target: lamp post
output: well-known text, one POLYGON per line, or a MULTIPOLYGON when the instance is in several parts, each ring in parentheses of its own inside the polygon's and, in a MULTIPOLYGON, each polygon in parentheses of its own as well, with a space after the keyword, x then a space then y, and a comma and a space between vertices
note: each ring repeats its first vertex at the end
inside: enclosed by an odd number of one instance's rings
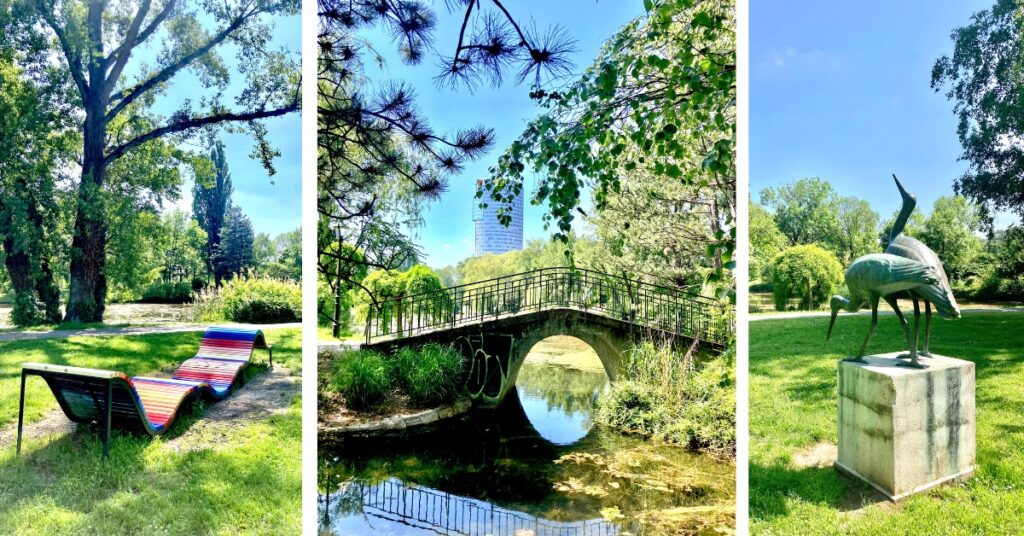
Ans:
POLYGON ((332 335, 335 339, 340 338, 340 321, 341 317, 340 312, 341 304, 342 282, 342 262, 341 258, 342 242, 342 231, 340 222, 331 222, 331 227, 336 231, 336 265, 334 291, 334 306, 332 322, 332 335))

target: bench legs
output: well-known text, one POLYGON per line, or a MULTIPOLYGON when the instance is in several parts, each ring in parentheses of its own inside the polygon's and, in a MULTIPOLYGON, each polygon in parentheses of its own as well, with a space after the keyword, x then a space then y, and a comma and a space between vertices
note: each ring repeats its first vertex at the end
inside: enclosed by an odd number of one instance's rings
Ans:
POLYGON ((22 370, 21 379, 21 387, 19 405, 18 435, 17 440, 16 454, 20 456, 22 438, 25 396, 26 374, 24 370, 22 370))
POLYGON ((113 380, 108 380, 106 401, 105 422, 103 434, 103 458, 109 458, 109 447, 112 419, 112 402, 113 380))

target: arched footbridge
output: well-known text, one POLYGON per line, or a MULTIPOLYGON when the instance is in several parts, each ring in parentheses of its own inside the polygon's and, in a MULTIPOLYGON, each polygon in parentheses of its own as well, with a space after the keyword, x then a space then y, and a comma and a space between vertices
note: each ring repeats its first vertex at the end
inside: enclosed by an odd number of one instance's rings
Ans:
POLYGON ((514 385, 519 368, 532 347, 538 342, 553 335, 565 335, 578 338, 590 345, 600 358, 609 378, 614 381, 618 375, 623 353, 629 344, 645 339, 669 342, 678 348, 696 345, 706 351, 721 351, 735 335, 734 309, 717 301, 687 293, 683 289, 666 287, 584 269, 561 267, 541 269, 450 288, 381 301, 369 307, 363 348, 389 353, 402 347, 433 342, 452 345, 460 350, 468 361, 467 386, 474 397, 486 402, 499 403, 514 385))

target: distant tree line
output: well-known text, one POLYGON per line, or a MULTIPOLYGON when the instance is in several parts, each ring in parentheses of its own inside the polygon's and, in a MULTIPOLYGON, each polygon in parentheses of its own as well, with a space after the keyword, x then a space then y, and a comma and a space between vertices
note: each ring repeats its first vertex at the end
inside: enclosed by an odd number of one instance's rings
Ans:
MULTIPOLYGON (((807 178, 775 188, 766 188, 760 192, 760 204, 750 200, 750 279, 756 289, 774 289, 777 300, 776 307, 783 308, 790 298, 799 298, 799 308, 815 308, 825 301, 842 281, 842 270, 858 256, 884 251, 896 213, 884 220, 861 198, 840 196, 828 181, 818 178, 807 178)), ((905 232, 927 244, 941 258, 956 293, 970 299, 1024 299, 1019 260, 1024 253, 1020 239, 1023 230, 1016 226, 986 233, 982 208, 962 195, 938 197, 930 212, 915 211, 906 225, 905 232)))

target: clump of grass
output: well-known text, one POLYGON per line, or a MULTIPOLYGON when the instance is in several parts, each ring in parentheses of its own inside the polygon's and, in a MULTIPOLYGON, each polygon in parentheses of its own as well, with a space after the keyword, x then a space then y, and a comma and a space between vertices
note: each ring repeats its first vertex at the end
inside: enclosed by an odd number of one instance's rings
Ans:
POLYGON ((694 347, 685 353, 674 351, 670 346, 644 342, 632 348, 627 354, 623 369, 623 379, 613 385, 599 397, 595 415, 596 422, 627 432, 700 449, 728 453, 735 450, 735 390, 734 349, 696 365, 693 357, 694 347))
POLYGON ((371 351, 361 350, 342 354, 335 362, 335 371, 329 383, 329 388, 344 395, 347 406, 354 409, 365 409, 379 404, 384 401, 393 384, 390 365, 383 354, 371 351))
POLYGON ((409 396, 413 403, 420 405, 428 405, 449 401, 460 391, 462 376, 462 356, 450 346, 429 343, 417 348, 404 348, 395 355, 395 374, 403 389, 409 396))

